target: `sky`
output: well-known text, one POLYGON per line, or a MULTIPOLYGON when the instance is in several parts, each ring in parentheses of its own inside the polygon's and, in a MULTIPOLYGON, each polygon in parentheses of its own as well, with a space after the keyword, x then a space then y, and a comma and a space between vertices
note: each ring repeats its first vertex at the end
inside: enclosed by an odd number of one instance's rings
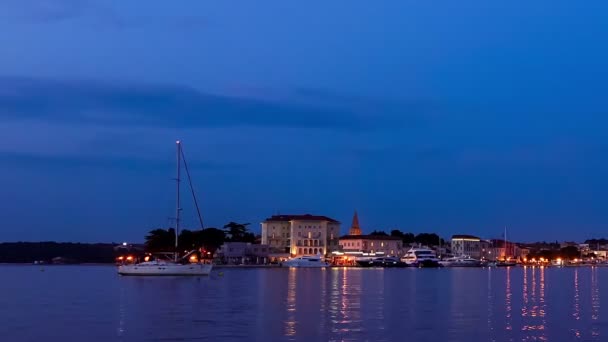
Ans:
MULTIPOLYGON (((608 137, 608 91, 607 2, 603 0, 575 1, 546 0, 530 1, 367 1, 245 2, 78 0, 3 0, 0 9, 0 241, 23 241, 140 242, 149 229, 169 226, 175 210, 175 140, 182 140, 206 227, 220 227, 229 221, 246 222, 257 232, 263 219, 274 214, 318 214, 338 219, 345 234, 356 209, 365 233, 376 229, 451 234, 475 234, 486 238, 499 237, 507 226, 509 238, 520 241, 580 240, 608 235, 608 137)), ((192 229, 199 227, 188 191, 183 189, 183 224, 192 229)))

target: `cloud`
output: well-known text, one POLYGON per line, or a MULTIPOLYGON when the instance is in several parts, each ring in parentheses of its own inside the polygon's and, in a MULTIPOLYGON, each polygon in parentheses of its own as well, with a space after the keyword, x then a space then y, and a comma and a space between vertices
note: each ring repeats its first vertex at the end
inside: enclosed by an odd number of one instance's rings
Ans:
POLYGON ((402 124, 406 115, 373 111, 369 112, 354 108, 349 105, 337 106, 298 100, 271 101, 248 98, 206 94, 189 87, 84 81, 60 80, 48 80, 8 77, 2 77, 0 81, 0 119, 9 120, 44 120, 76 124, 88 123, 102 125, 163 127, 171 128, 224 127, 252 126, 257 127, 290 127, 316 129, 351 130, 359 131, 377 128, 387 128, 402 124))
POLYGON ((148 16, 143 12, 138 12, 139 16, 127 16, 121 8, 113 6, 104 1, 86 0, 34 0, 30 1, 12 0, 6 0, 0 6, 0 19, 24 21, 28 23, 56 24, 68 21, 78 21, 85 26, 104 27, 116 29, 126 29, 150 26, 157 26, 168 27, 187 31, 207 26, 207 19, 197 15, 176 15, 148 16))
MULTIPOLYGON (((135 169, 140 168, 168 168, 173 166, 175 162, 172 160, 165 160, 145 158, 136 158, 113 156, 73 155, 65 155, 57 154, 53 155, 36 153, 6 152, 0 152, 0 163, 6 166, 13 165, 38 168, 43 167, 51 167, 55 166, 64 169, 69 169, 86 167, 98 169, 103 168, 135 169)), ((188 166, 192 169, 198 169, 201 171, 222 171, 222 172, 240 169, 243 166, 236 163, 188 160, 188 166)))

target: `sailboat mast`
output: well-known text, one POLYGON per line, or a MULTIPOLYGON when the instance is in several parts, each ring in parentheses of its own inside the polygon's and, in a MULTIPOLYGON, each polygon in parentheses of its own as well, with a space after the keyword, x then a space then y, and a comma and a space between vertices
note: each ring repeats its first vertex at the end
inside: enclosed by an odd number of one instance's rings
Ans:
POLYGON ((180 140, 176 141, 177 151, 177 162, 176 175, 177 173, 176 182, 176 214, 175 237, 175 247, 174 260, 177 261, 178 257, 178 238, 179 234, 180 214, 180 187, 181 165, 181 145, 180 140))
POLYGON ((504 232, 504 240, 505 256, 505 261, 507 258, 508 249, 507 244, 507 228, 505 225, 504 232))

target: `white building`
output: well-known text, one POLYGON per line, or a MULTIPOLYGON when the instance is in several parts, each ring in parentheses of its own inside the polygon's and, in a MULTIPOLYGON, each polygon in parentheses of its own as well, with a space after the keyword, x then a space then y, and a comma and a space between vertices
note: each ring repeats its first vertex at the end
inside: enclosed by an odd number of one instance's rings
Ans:
POLYGON ((453 235, 451 239, 451 247, 452 253, 456 256, 467 255, 473 258, 481 259, 483 257, 482 252, 482 246, 481 239, 478 237, 470 235, 453 235))
POLYGON ((287 253, 293 256, 308 255, 317 255, 315 254, 327 255, 339 248, 340 222, 325 216, 307 215, 276 215, 272 216, 261 223, 262 229, 262 239, 261 243, 267 245, 271 248, 278 249, 287 253))

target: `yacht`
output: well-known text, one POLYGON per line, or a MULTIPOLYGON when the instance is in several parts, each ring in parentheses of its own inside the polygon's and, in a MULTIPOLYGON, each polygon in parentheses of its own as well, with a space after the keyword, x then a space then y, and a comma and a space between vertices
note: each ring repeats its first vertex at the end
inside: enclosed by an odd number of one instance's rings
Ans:
POLYGON ((459 256, 453 257, 439 261, 440 264, 445 267, 478 267, 482 266, 482 262, 469 256, 463 255, 464 256, 459 256))
POLYGON ((302 256, 298 257, 292 258, 282 263, 282 266, 286 267, 307 268, 321 268, 330 266, 328 262, 323 261, 320 256, 302 256))
POLYGON ((400 259, 409 266, 420 267, 437 267, 441 266, 437 257, 434 251, 430 249, 421 247, 419 248, 412 248, 400 259))
MULTIPOLYGON (((178 242, 180 218, 180 182, 181 160, 183 159, 184 165, 188 178, 196 206, 198 211, 198 206, 192 185, 190 181, 190 177, 180 141, 177 141, 177 176, 176 181, 177 185, 175 241, 175 251, 172 260, 154 260, 131 264, 122 264, 118 266, 118 274, 125 276, 204 276, 209 275, 212 269, 212 264, 205 264, 198 262, 194 263, 190 263, 188 257, 195 251, 192 251, 185 256, 180 258, 177 251, 178 247, 178 242)), ((199 211, 199 219, 202 227, 202 220, 199 211)))

